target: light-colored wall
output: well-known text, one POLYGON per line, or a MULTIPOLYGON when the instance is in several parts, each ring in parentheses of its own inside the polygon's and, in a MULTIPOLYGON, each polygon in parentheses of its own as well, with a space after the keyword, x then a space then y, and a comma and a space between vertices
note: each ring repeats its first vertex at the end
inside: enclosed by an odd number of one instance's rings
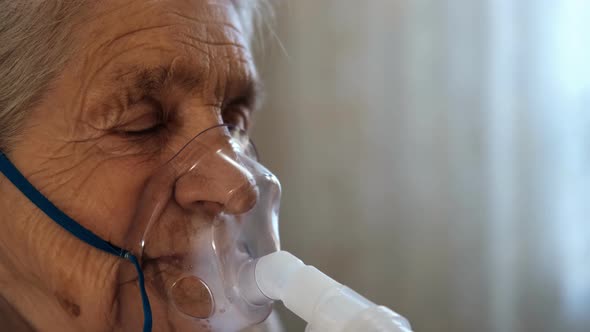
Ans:
MULTIPOLYGON (((281 218, 282 246, 378 303, 387 304, 410 319, 416 331, 587 331, 590 321, 590 229, 588 225, 590 188, 590 80, 589 5, 586 1, 488 0, 292 0, 277 8, 277 33, 289 56, 284 55, 275 40, 267 41, 268 52, 258 60, 269 92, 266 106, 258 116, 254 136, 264 162, 281 178, 284 191, 281 218)), ((303 324, 286 314, 287 331, 303 331, 303 324)))

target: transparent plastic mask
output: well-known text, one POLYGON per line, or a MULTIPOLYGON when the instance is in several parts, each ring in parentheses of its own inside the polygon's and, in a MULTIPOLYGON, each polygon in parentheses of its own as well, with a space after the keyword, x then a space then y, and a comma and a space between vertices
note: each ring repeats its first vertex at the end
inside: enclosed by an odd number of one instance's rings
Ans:
MULTIPOLYGON (((133 245, 132 251, 138 256, 145 275, 146 287, 152 306, 154 330, 199 331, 235 331, 262 322, 271 312, 271 304, 255 305, 244 300, 237 280, 240 269, 251 260, 279 250, 278 227, 278 211, 281 191, 278 179, 257 161, 256 152, 247 136, 243 132, 224 126, 217 126, 200 133, 149 179, 141 197, 133 226, 128 235, 128 242, 133 245)), ((137 288, 128 287, 125 294, 121 294, 121 305, 130 306, 131 316, 141 317, 140 306, 125 303, 139 297, 137 288)), ((123 280, 133 279, 133 270, 123 270, 123 280)))

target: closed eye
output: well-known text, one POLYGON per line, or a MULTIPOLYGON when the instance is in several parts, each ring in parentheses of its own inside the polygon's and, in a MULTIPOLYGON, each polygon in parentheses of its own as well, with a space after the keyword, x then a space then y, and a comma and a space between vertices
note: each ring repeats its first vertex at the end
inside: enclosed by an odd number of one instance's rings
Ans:
POLYGON ((147 98, 135 104, 126 111, 132 114, 138 114, 117 127, 117 133, 129 137, 142 137, 158 134, 161 130, 166 128, 166 120, 161 105, 152 99, 147 99, 147 98))
POLYGON ((128 136, 143 136, 156 134, 161 130, 165 128, 165 125, 162 123, 158 123, 154 125, 153 126, 141 129, 133 129, 123 130, 119 132, 121 133, 128 136))

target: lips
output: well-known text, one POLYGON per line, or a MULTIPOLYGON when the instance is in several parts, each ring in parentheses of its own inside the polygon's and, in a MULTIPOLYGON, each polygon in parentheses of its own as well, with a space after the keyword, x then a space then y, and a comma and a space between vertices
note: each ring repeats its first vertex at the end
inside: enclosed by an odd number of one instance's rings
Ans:
POLYGON ((145 250, 142 256, 142 266, 147 282, 157 282, 166 289, 176 280, 179 276, 187 274, 208 276, 213 279, 219 280, 224 274, 224 270, 231 270, 250 258, 246 245, 238 240, 241 230, 240 226, 236 220, 224 219, 219 218, 213 222, 203 222, 201 218, 192 221, 192 225, 181 227, 161 227, 148 238, 145 243, 145 250))

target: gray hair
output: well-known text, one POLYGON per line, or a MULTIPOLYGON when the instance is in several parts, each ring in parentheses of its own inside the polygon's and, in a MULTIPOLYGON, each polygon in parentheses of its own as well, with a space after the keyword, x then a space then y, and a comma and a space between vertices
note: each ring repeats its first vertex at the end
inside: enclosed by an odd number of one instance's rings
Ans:
POLYGON ((37 1, 33 0, 0 0, 0 150, 5 152, 9 150, 21 127, 27 111, 32 108, 42 97, 51 81, 63 67, 68 56, 66 52, 70 49, 67 26, 70 22, 69 18, 78 10, 81 1, 72 0, 37 1))
MULTIPOLYGON (((86 1, 82 0, 0 0, 0 151, 8 152, 16 141, 27 113, 42 99, 50 87, 51 82, 63 69, 69 57, 74 51, 70 35, 73 16, 77 14, 86 1)), ((260 16, 260 5, 267 2, 261 0, 251 1, 233 0, 244 26, 245 32, 249 39, 256 38, 256 26, 254 17, 260 16)))

